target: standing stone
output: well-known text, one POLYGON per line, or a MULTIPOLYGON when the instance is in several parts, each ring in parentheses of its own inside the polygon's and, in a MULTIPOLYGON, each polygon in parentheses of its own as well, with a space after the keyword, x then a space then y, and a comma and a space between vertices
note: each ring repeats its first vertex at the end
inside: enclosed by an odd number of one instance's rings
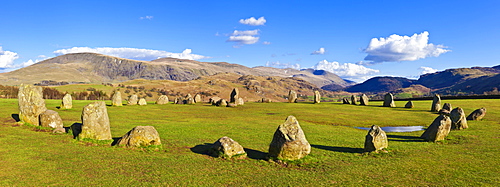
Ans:
POLYGON ((81 139, 87 138, 97 140, 111 140, 112 138, 110 130, 110 124, 108 115, 105 102, 103 101, 98 101, 89 104, 84 107, 82 113, 82 122, 81 131, 78 135, 78 138, 81 139))
POLYGON ((236 88, 234 88, 231 93, 230 96, 230 103, 235 103, 236 101, 239 97, 239 90, 236 88))
POLYGON ((112 106, 123 106, 122 101, 121 93, 120 91, 116 91, 113 96, 112 99, 112 106))
POLYGON ((297 93, 295 91, 291 90, 289 92, 288 99, 288 103, 297 103, 297 93))
POLYGON ((450 111, 452 110, 452 107, 450 103, 444 103, 443 107, 441 108, 448 111, 450 111))
POLYGON ((144 106, 142 105, 147 105, 147 102, 145 98, 140 98, 138 102, 138 105, 144 106))
POLYGON ((228 103, 227 102, 225 99, 220 99, 216 104, 216 106, 226 107, 228 103))
POLYGON ((374 152, 372 151, 378 152, 378 151, 388 147, 388 140, 386 134, 380 127, 376 125, 372 125, 365 138, 365 142, 364 147, 365 152, 374 152))
POLYGON ((212 105, 216 105, 219 100, 221 100, 221 98, 216 96, 211 98, 210 97, 209 101, 212 105))
POLYGON ((21 84, 19 88, 18 95, 19 118, 21 122, 28 123, 39 127, 39 115, 47 110, 43 96, 42 87, 38 87, 26 84, 27 85, 21 84))
POLYGON ((356 98, 354 95, 351 95, 351 104, 353 105, 357 105, 356 98))
POLYGON ((343 98, 343 104, 350 104, 350 102, 348 98, 343 98))
POLYGON ((393 95, 391 93, 387 93, 384 97, 384 101, 383 106, 386 107, 396 107, 396 104, 395 106, 393 95))
POLYGON ((194 97, 194 102, 197 103, 201 103, 202 102, 201 95, 200 94, 196 94, 194 97))
POLYGON ((271 99, 267 98, 262 98, 261 101, 263 103, 270 103, 273 101, 271 99))
POLYGON ((452 122, 451 127, 452 130, 459 130, 468 128, 467 119, 466 121, 465 113, 462 108, 458 107, 457 107, 450 112, 450 118, 452 122))
POLYGON ((362 94, 360 97, 360 105, 366 106, 369 105, 369 99, 367 95, 366 94, 362 94))
POLYGON ((209 154, 215 157, 230 158, 236 156, 239 158, 245 158, 246 156, 246 152, 245 152, 243 147, 237 142, 230 138, 226 136, 224 136, 216 141, 210 149, 209 154))
POLYGON ((153 126, 136 126, 119 139, 116 145, 120 146, 135 147, 145 147, 155 145, 161 145, 161 141, 159 135, 159 134, 153 126))
POLYGON ((314 103, 317 104, 315 103, 320 103, 321 97, 320 92, 316 90, 315 92, 314 90, 314 103))
POLYGON ((135 95, 131 95, 128 101, 128 105, 137 105, 138 103, 138 96, 134 94, 135 95))
POLYGON ((278 127, 274 134, 273 139, 269 147, 269 155, 271 158, 275 158, 287 160, 296 160, 302 158, 310 153, 311 149, 310 145, 306 139, 305 135, 300 126, 299 123, 295 117, 291 115, 287 117, 285 122, 278 127))
POLYGON ((164 95, 162 95, 156 100, 156 104, 162 105, 164 104, 168 104, 169 101, 168 96, 164 95))
POLYGON ((472 112, 466 119, 469 120, 474 120, 479 121, 485 116, 486 112, 486 108, 483 107, 483 108, 478 109, 472 112))
POLYGON ((60 108, 63 109, 71 109, 72 107, 72 96, 69 94, 65 94, 65 95, 62 100, 62 102, 60 108))
POLYGON ((40 121, 40 126, 45 127, 49 127, 55 129, 59 128, 63 128, 63 123, 61 118, 57 112, 53 110, 46 110, 45 112, 41 113, 39 117, 40 121))
POLYGON ((439 115, 426 130, 420 137, 428 141, 434 141, 432 142, 438 141, 446 139, 445 138, 449 133, 451 129, 451 120, 448 116, 444 115, 439 115))
POLYGON ((176 99, 175 97, 174 103, 177 104, 184 104, 184 98, 182 97, 177 97, 176 99))
POLYGON ((433 98, 433 100, 431 108, 431 112, 439 112, 439 111, 441 108, 441 101, 440 96, 439 94, 435 94, 433 98))
POLYGON ((184 104, 195 104, 195 102, 193 98, 192 97, 188 97, 190 98, 187 98, 184 100, 184 104))
POLYGON ((413 102, 412 101, 408 101, 405 105, 405 108, 413 108, 414 106, 413 102))
POLYGON ((237 99, 235 104, 238 105, 244 105, 244 99, 243 98, 239 98, 237 99))

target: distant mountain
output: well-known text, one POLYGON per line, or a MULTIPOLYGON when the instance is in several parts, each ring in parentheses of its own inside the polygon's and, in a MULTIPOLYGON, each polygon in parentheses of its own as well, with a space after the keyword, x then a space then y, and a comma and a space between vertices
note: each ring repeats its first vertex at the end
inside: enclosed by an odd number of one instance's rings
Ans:
POLYGON ((411 80, 406 78, 398 77, 374 77, 360 84, 355 85, 346 89, 345 90, 345 91, 352 92, 388 92, 396 90, 402 88, 406 88, 413 84, 414 84, 415 80, 411 80))
POLYGON ((195 79, 201 76, 209 76, 218 73, 234 73, 240 75, 271 76, 288 77, 297 77, 314 84, 319 87, 331 84, 336 84, 343 87, 350 85, 350 84, 333 73, 325 72, 319 72, 315 70, 308 69, 304 70, 286 69, 281 69, 269 67, 258 67, 250 68, 245 66, 223 62, 201 62, 197 61, 171 58, 163 58, 151 61, 140 61, 127 59, 92 53, 73 53, 51 58, 27 67, 10 72, 0 74, 0 84, 7 85, 18 85, 22 83, 28 83, 32 84, 47 80, 58 82, 79 82, 94 83, 109 82, 113 83, 137 79, 187 81, 195 79))

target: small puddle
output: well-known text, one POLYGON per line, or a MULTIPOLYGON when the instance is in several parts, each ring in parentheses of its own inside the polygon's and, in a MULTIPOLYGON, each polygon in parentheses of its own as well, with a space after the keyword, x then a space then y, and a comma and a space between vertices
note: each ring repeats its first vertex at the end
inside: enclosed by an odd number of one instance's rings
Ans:
MULTIPOLYGON (((411 132, 425 130, 424 127, 425 126, 399 126, 395 127, 381 127, 382 130, 386 132, 411 132)), ((365 130, 370 130, 370 128, 360 127, 356 127, 354 128, 365 130)))

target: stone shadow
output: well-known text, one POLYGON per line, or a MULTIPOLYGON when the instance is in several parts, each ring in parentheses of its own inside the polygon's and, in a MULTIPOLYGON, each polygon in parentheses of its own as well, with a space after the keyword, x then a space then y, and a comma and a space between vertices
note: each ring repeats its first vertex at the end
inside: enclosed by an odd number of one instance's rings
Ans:
POLYGON ((20 122, 20 118, 19 114, 11 114, 11 116, 16 122, 20 122))
POLYGON ((359 148, 343 147, 336 147, 332 146, 318 145, 311 144, 312 147, 325 150, 337 152, 352 153, 363 153, 364 151, 364 149, 363 148, 359 148))
POLYGON ((111 146, 115 146, 121 138, 122 137, 113 137, 112 140, 113 138, 113 143, 112 141, 111 146))
POLYGON ((190 148, 191 151, 195 153, 200 154, 211 156, 213 157, 213 156, 209 154, 209 150, 213 145, 213 143, 203 143, 205 144, 200 144, 195 146, 195 147, 190 148))
POLYGON ((73 138, 79 137, 77 136, 81 133, 82 129, 82 125, 84 124, 80 123, 74 123, 70 126, 70 130, 71 129, 73 134, 73 138))
POLYGON ((415 136, 409 136, 393 135, 387 135, 388 141, 392 141, 407 142, 425 142, 425 140, 419 137, 415 136))
POLYGON ((260 151, 252 149, 246 148, 244 148, 244 150, 247 154, 247 157, 252 159, 261 160, 265 160, 267 157, 267 153, 260 151))

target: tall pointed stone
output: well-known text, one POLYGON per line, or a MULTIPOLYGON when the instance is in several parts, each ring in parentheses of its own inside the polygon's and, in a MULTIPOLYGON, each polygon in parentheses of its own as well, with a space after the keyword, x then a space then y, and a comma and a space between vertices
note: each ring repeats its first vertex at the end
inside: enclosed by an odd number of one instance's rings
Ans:
POLYGON ((110 130, 110 124, 108 115, 105 102, 103 101, 98 101, 89 104, 84 107, 82 113, 82 122, 81 131, 78 135, 78 138, 83 139, 85 138, 97 140, 111 140, 112 138, 110 130))
POLYGON ((342 100, 343 102, 343 104, 350 104, 350 103, 349 99, 344 97, 342 100))
POLYGON ((439 112, 440 109, 441 111, 441 101, 440 96, 439 94, 435 94, 433 98, 433 100, 431 108, 431 112, 439 112))
POLYGON ((236 88, 234 88, 231 93, 230 96, 230 103, 235 103, 236 101, 239 97, 239 90, 236 88))
POLYGON ((293 116, 288 116, 283 124, 279 125, 278 129, 274 133, 273 139, 269 147, 269 155, 271 158, 275 158, 287 160, 296 160, 302 158, 310 153, 311 147, 306 138, 304 133, 301 128, 297 119, 293 116))
POLYGON ((364 148, 365 152, 378 152, 378 151, 388 147, 388 141, 386 133, 378 126, 373 124, 365 137, 365 141, 364 148))
POLYGON ((201 95, 200 94, 196 94, 194 97, 194 102, 197 103, 201 103, 202 101, 201 95))
POLYGON ((320 103, 321 97, 320 92, 316 90, 315 92, 314 90, 314 103, 320 103))
POLYGON ((383 106, 386 107, 396 107, 396 104, 395 106, 393 95, 391 93, 387 93, 384 97, 384 101, 383 106))
POLYGON ((112 106, 123 106, 122 100, 121 93, 120 91, 116 91, 113 95, 112 100, 112 106))
POLYGON ((356 97, 353 95, 351 95, 351 104, 353 105, 357 105, 356 97))
POLYGON ((366 94, 362 94, 360 97, 360 105, 366 106, 369 105, 369 99, 367 95, 366 94))
POLYGON ((295 91, 291 90, 289 90, 288 101, 288 103, 296 103, 297 101, 297 93, 295 91))
POLYGON ((444 115, 439 115, 426 130, 420 137, 428 141, 434 141, 432 142, 438 141, 446 139, 445 138, 449 133, 451 129, 451 120, 448 116, 444 115))
POLYGON ((19 88, 18 95, 19 118, 21 122, 28 123, 39 127, 39 115, 47 110, 43 96, 42 87, 39 87, 27 84, 21 84, 19 88))
POLYGON ((462 108, 458 107, 457 107, 450 112, 450 118, 452 122, 451 127, 452 130, 459 130, 468 128, 467 119, 466 121, 465 113, 462 108))
POLYGON ((72 107, 72 96, 69 94, 65 94, 65 95, 62 100, 60 107, 62 109, 71 109, 72 107))

